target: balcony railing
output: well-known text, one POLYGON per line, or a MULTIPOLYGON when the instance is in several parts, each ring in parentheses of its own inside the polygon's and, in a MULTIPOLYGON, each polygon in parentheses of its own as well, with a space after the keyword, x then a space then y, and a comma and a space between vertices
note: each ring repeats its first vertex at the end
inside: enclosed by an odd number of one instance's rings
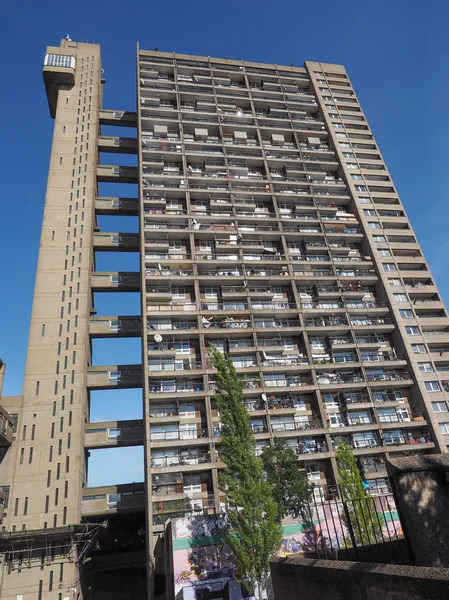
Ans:
POLYGON ((396 372, 384 372, 386 373, 374 374, 366 373, 366 377, 368 382, 389 381, 393 381, 410 380, 412 375, 406 372, 402 373, 396 372))
POLYGON ((150 372, 155 371, 183 371, 200 370, 202 367, 202 363, 200 362, 193 361, 189 359, 176 359, 172 361, 165 359, 156 360, 151 358, 148 362, 148 369, 150 372))
POLYGON ((178 440, 197 439, 210 437, 209 436, 207 429, 189 430, 160 431, 152 431, 150 427, 150 437, 151 441, 161 441, 178 440))
POLYGON ((179 453, 179 455, 156 456, 152 458, 152 467, 167 467, 176 466, 195 465, 209 463, 211 462, 211 455, 209 451, 206 451, 189 456, 187 453, 179 453))
POLYGON ((149 386, 149 393, 159 393, 170 394, 190 392, 199 392, 204 390, 203 380, 194 381, 188 380, 176 380, 173 382, 158 382, 151 379, 149 386))
POLYGON ((277 423, 272 421, 271 426, 273 432, 287 431, 291 431, 319 429, 323 428, 323 423, 319 420, 311 420, 306 422, 299 422, 281 423, 277 423))

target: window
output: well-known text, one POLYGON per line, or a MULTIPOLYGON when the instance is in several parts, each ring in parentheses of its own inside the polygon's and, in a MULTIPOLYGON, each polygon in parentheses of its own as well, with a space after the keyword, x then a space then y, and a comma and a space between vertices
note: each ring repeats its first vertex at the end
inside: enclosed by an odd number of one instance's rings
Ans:
POLYGON ((368 191, 366 186, 364 185, 355 185, 355 190, 358 192, 364 192, 368 191))
POLYGON ((336 137, 345 138, 346 136, 346 134, 344 133, 336 133, 336 135, 335 133, 336 137))
MULTIPOLYGON (((354 158, 354 154, 350 152, 343 152, 343 157, 346 158, 354 158)), ((349 163, 348 166, 349 168, 349 163)))
POLYGON ((425 382, 425 387, 427 391, 432 392, 438 392, 442 390, 438 381, 427 381, 429 382, 425 382))
POLYGON ((351 179, 354 180, 363 180, 363 177, 361 175, 357 174, 351 174, 351 179))
POLYGON ((399 312, 401 317, 405 319, 409 319, 414 318, 414 315, 412 311, 410 310, 400 310, 399 312))
POLYGON ((433 368, 431 363, 429 362, 419 362, 418 365, 419 371, 423 373, 428 372, 433 372, 433 368))
POLYGON ((443 434, 449 434, 449 423, 439 423, 440 432, 443 434))
POLYGON ((172 293, 172 298, 175 299, 186 299, 186 295, 185 288, 181 287, 174 287, 171 289, 172 293))
POLYGON ((362 204, 370 204, 372 203, 370 198, 368 197, 359 197, 359 202, 362 204))
POLYGON ((368 222, 368 228, 375 229, 380 229, 381 227, 379 222, 368 222))
MULTIPOLYGON (((348 169, 354 169, 358 168, 358 165, 355 163, 347 163, 347 165, 346 165, 348 169)), ((355 176, 351 175, 352 178, 357 177, 357 178, 360 176, 355 176)))
POLYGON ((388 280, 388 284, 391 286, 401 286, 402 284, 400 279, 393 278, 389 278, 388 280))
POLYGON ((407 302, 408 300, 406 294, 393 294, 394 300, 398 302, 407 302))
POLYGON ((383 263, 383 267, 384 271, 396 271, 396 265, 393 263, 383 263))
POLYGON ((407 335, 413 335, 413 336, 421 334, 420 333, 418 327, 412 326, 408 326, 404 328, 407 335))
POLYGON ((363 212, 364 215, 367 216, 376 216, 376 211, 372 209, 364 209, 363 212))
POLYGON ((350 144, 346 142, 339 142, 339 146, 342 148, 350 148, 350 144))
POLYGON ((75 69, 76 61, 74 56, 67 55, 53 54, 45 54, 44 65, 45 66, 71 68, 75 69))
POLYGON ((432 402, 432 408, 435 413, 446 412, 448 412, 448 408, 446 402, 442 401, 438 401, 440 402, 432 402))
POLYGON ((187 339, 187 341, 178 341, 174 343, 176 353, 180 353, 189 354, 190 352, 190 343, 187 339))
POLYGON ((424 344, 412 344, 411 346, 413 353, 417 354, 422 353, 427 353, 426 348, 424 344))
POLYGON ((205 288, 205 298, 208 299, 218 299, 219 295, 219 291, 218 288, 205 288))
POLYGON ((378 252, 379 256, 387 257, 391 256, 391 253, 389 249, 380 248, 382 249, 378 249, 378 252))

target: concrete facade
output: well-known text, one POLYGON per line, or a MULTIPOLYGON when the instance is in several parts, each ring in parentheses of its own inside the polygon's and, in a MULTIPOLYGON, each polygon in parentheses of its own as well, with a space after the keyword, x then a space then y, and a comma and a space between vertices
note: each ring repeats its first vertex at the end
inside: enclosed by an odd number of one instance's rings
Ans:
MULTIPOLYGON (((345 69, 340 65, 307 62, 300 68, 137 50, 137 99, 135 111, 103 109, 100 46, 63 40, 59 47, 48 47, 43 72, 54 128, 23 392, 22 397, 1 400, 15 425, 15 436, 0 465, 0 478, 9 495, 3 521, 5 538, 32 530, 43 541, 53 529, 125 512, 146 513, 148 595, 153 597, 153 575, 164 574, 163 559, 155 561, 153 549, 169 516, 208 515, 221 511, 225 500, 218 487, 218 471, 224 466, 220 459, 219 415, 214 403, 214 374, 208 352, 209 342, 230 354, 245 383, 244 394, 259 452, 279 435, 298 453, 298 465, 316 486, 318 501, 335 493, 335 448, 341 439, 351 444, 373 494, 389 490, 385 458, 446 451, 448 339, 449 321, 440 296, 345 69), (145 480, 134 485, 86 488, 87 450, 130 445, 144 445, 145 480), (143 420, 89 422, 90 391, 142 387, 143 420), (141 336, 142 363, 92 367, 91 339, 141 336), (141 292, 141 315, 97 315, 94 299, 97 292, 141 292), (139 252, 140 267, 138 272, 97 272, 95 252, 139 252), (97 215, 139 216, 139 234, 98 231, 97 215), (99 196, 100 183, 137 184, 139 193, 99 196), (120 166, 120 153, 137 154, 138 167, 120 166), (103 135, 102 126, 123 126, 124 135, 103 135), (99 164, 99 152, 115 154, 108 164, 99 164)), ((71 598, 82 592, 76 563, 62 560, 62 575, 53 559, 36 568, 18 570, 16 560, 5 561, 1 599, 71 598)), ((67 545, 75 543, 67 532, 67 545)))
POLYGON ((447 517, 449 506, 449 455, 445 455, 433 455, 391 459, 387 460, 387 470, 390 477, 397 508, 413 554, 415 565, 449 568, 449 554, 447 542, 449 531, 449 523, 447 517))
POLYGON ((364 563, 303 559, 295 557, 274 558, 271 563, 271 573, 275 600, 320 600, 328 596, 336 600, 345 600, 349 598, 356 600, 438 600, 447 597, 448 581, 449 575, 447 569, 364 563))

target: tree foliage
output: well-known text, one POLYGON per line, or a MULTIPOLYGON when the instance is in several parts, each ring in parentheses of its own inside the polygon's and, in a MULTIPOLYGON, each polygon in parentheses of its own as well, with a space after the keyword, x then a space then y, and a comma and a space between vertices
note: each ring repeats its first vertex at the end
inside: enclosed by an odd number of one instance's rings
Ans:
POLYGON ((378 512, 375 499, 367 493, 364 487, 362 476, 355 457, 350 447, 345 443, 340 443, 337 449, 336 456, 338 471, 338 482, 344 504, 346 509, 341 516, 347 527, 352 529, 356 544, 362 545, 367 544, 374 544, 382 541, 382 529, 385 524, 385 518, 383 513, 378 512))
POLYGON ((221 431, 221 457, 227 467, 220 475, 220 482, 227 495, 227 512, 230 528, 225 540, 234 552, 239 579, 253 589, 257 583, 261 600, 262 590, 269 576, 269 561, 281 545, 282 537, 278 506, 272 495, 272 486, 265 478, 261 459, 255 456, 255 443, 250 426, 247 412, 243 402, 243 383, 239 378, 230 358, 222 356, 216 348, 211 347, 211 355, 216 372, 216 383, 215 402, 220 413, 221 431))
POLYGON ((284 440, 276 437, 273 446, 267 446, 262 452, 261 457, 265 473, 272 488, 272 495, 278 506, 279 510, 279 518, 281 519, 290 514, 298 514, 299 510, 305 505, 310 498, 311 492, 311 488, 306 475, 304 471, 298 471, 297 457, 294 451, 288 446, 284 440))

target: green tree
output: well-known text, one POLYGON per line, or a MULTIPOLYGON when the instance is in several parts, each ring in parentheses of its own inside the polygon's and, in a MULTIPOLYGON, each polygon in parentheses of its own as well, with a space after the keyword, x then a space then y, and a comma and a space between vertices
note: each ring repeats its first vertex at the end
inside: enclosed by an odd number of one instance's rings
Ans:
POLYGON ((297 514, 310 498, 311 492, 311 488, 306 475, 304 471, 298 470, 297 457, 295 453, 286 443, 283 439, 275 438, 273 446, 267 446, 262 452, 261 457, 265 473, 272 488, 272 495, 278 506, 280 520, 291 513, 297 514))
POLYGON ((338 482, 343 500, 346 507, 341 516, 347 527, 352 529, 356 544, 373 544, 382 541, 382 529, 385 523, 385 516, 377 511, 375 499, 367 493, 364 487, 362 476, 355 457, 350 447, 345 443, 340 443, 337 449, 336 456, 338 471, 338 482))
POLYGON ((250 588, 258 587, 260 600, 262 600, 262 591, 269 577, 269 561, 279 548, 282 540, 282 531, 277 504, 273 497, 271 484, 265 479, 262 462, 255 454, 255 443, 250 426, 249 419, 243 400, 243 383, 238 376, 230 358, 222 356, 218 350, 211 345, 211 355, 214 366, 217 370, 215 400, 220 413, 221 431, 221 457, 227 467, 220 475, 221 485, 227 496, 227 514, 230 526, 225 540, 234 553, 239 579, 250 588))

